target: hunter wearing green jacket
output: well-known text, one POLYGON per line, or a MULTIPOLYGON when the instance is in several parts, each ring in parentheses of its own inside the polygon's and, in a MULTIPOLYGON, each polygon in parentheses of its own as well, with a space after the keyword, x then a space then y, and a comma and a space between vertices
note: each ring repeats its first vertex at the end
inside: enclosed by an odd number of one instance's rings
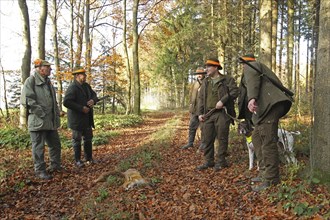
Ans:
POLYGON ((56 92, 49 78, 51 70, 50 63, 44 60, 38 59, 34 61, 35 69, 35 73, 26 79, 24 84, 20 101, 23 106, 25 106, 28 112, 28 131, 29 129, 32 145, 32 154, 34 162, 34 169, 38 178, 49 180, 53 177, 46 172, 46 164, 44 160, 44 154, 45 142, 49 146, 50 164, 49 172, 62 171, 61 162, 61 144, 57 129, 60 127, 60 115, 56 99, 56 92))
POLYGON ((274 73, 268 67, 261 63, 257 62, 253 54, 249 54, 240 58, 240 62, 244 64, 240 86, 239 109, 239 118, 243 118, 252 121, 255 128, 252 137, 252 141, 254 146, 260 169, 260 178, 252 178, 256 181, 262 181, 261 185, 257 186, 252 189, 255 191, 259 191, 263 190, 271 185, 275 185, 280 182, 279 167, 279 155, 277 146, 278 138, 277 134, 279 119, 288 113, 292 104, 292 98, 281 89, 283 85, 274 73))
POLYGON ((199 97, 199 119, 203 124, 203 140, 205 145, 204 154, 205 163, 197 167, 197 170, 203 170, 214 166, 214 171, 219 171, 229 166, 225 158, 227 154, 229 134, 229 127, 233 117, 235 117, 234 102, 238 95, 238 88, 234 79, 234 78, 228 75, 224 75, 219 72, 222 68, 218 59, 213 59, 206 60, 206 69, 207 75, 202 84, 199 97), (216 153, 215 151, 214 144, 215 139, 220 143, 216 153))

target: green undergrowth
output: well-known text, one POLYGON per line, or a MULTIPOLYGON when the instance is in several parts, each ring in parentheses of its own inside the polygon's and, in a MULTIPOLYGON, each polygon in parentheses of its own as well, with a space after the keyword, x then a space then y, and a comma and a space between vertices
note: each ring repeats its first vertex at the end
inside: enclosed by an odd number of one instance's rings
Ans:
POLYGON ((9 127, 0 130, 0 149, 2 148, 15 149, 22 149, 31 146, 31 142, 29 134, 26 130, 23 130, 16 127, 9 127))
MULTIPOLYGON (((115 129, 127 127, 132 126, 136 126, 142 123, 144 119, 140 116, 134 115, 115 115, 108 114, 104 115, 95 115, 95 126, 93 142, 94 146, 100 145, 108 143, 109 138, 113 138, 119 134, 117 131, 113 131, 110 129, 115 129)), ((21 129, 15 124, 9 124, 5 128, 0 129, 0 148, 23 149, 27 148, 31 146, 31 142, 29 134, 26 129, 21 129)), ((67 122, 66 118, 61 118, 61 129, 59 129, 59 134, 61 139, 62 147, 67 148, 71 146, 71 130, 67 128, 67 122)))
MULTIPOLYGON (((148 173, 148 169, 161 164, 162 156, 159 149, 169 147, 174 137, 177 130, 177 126, 180 122, 180 118, 177 117, 170 120, 157 131, 151 135, 137 148, 135 153, 124 159, 116 166, 116 171, 123 172, 130 168, 135 168, 139 170, 144 177, 144 173, 148 173)), ((129 204, 134 203, 134 199, 128 198, 123 195, 120 202, 109 196, 108 192, 113 188, 121 187, 123 183, 123 177, 116 175, 110 175, 104 184, 100 185, 95 196, 87 198, 87 201, 84 201, 83 211, 80 217, 91 219, 133 219, 134 214, 122 209, 122 204, 129 204), (105 189, 109 190, 106 193, 105 189)), ((163 180, 160 176, 148 177, 150 184, 158 184, 163 180)), ((143 199, 145 196, 142 191, 139 196, 139 199, 143 199)))
MULTIPOLYGON (((281 207, 284 211, 288 211, 295 215, 298 218, 308 219, 317 215, 320 211, 326 207, 329 207, 329 201, 326 197, 326 195, 319 192, 318 187, 322 187, 322 180, 312 175, 308 167, 303 161, 299 161, 297 164, 293 164, 285 165, 282 171, 281 184, 276 187, 276 191, 270 194, 268 198, 270 201, 277 204, 277 207, 281 207)), ((330 212, 329 210, 322 216, 326 219, 330 219, 330 212)))
MULTIPOLYGON (((93 133, 93 146, 97 146, 102 145, 109 143, 109 140, 119 135, 120 131, 115 130, 111 130, 111 128, 121 128, 129 126, 137 126, 143 122, 142 116, 130 115, 95 115, 95 121, 97 125, 93 133)), ((0 130, 0 148, 1 154, 5 155, 7 150, 17 151, 26 149, 31 148, 31 143, 30 136, 28 130, 18 128, 17 124, 7 123, 5 127, 3 125, 0 130)), ((62 118, 62 126, 59 132, 61 143, 63 149, 71 148, 72 145, 71 140, 71 130, 66 128, 66 118, 62 118)), ((10 171, 5 165, 5 160, 1 160, 4 162, 0 162, 0 181, 6 177, 10 171)), ((23 165, 25 159, 21 157, 19 166, 23 165)), ((17 121, 16 119, 11 121, 17 121)))

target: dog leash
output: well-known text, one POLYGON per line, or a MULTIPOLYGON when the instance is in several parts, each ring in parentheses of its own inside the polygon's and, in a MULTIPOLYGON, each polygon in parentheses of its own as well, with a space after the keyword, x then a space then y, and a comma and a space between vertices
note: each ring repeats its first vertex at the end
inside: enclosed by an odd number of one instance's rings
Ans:
MULTIPOLYGON (((216 110, 220 110, 221 109, 213 108, 207 112, 204 116, 205 120, 206 119, 212 115, 216 110)), ((227 115, 232 119, 237 122, 240 122, 240 120, 236 118, 229 114, 226 107, 221 108, 224 109, 226 115, 227 115)))
POLYGON ((225 112, 230 118, 239 123, 240 121, 240 120, 236 118, 229 114, 226 107, 223 107, 225 111, 225 112))

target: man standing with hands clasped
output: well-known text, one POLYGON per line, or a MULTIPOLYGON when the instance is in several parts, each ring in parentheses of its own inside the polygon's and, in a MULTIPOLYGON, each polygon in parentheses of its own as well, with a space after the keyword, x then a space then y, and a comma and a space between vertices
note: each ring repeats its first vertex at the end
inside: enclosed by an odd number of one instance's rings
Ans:
POLYGON ((71 83, 66 92, 63 103, 66 108, 68 108, 68 127, 72 129, 72 141, 74 152, 74 157, 76 165, 79 168, 84 166, 84 164, 81 160, 81 143, 83 137, 84 155, 87 164, 95 163, 92 156, 92 143, 94 123, 93 107, 96 103, 98 99, 96 94, 88 83, 86 83, 86 70, 82 67, 78 66, 73 69, 74 81, 71 83))
POLYGON ((272 185, 276 185, 280 182, 279 167, 279 156, 277 144, 278 140, 278 127, 279 119, 288 113, 292 104, 292 93, 284 87, 276 75, 265 65, 263 63, 257 62, 253 54, 248 54, 239 58, 239 62, 243 64, 243 72, 240 85, 239 110, 239 118, 243 118, 252 121, 255 127, 252 135, 252 139, 260 169, 260 176, 252 179, 253 182, 261 182, 261 184, 252 188, 252 190, 258 192, 263 190, 272 185))
POLYGON ((219 171, 229 166, 226 160, 228 146, 229 130, 230 123, 233 121, 231 117, 235 117, 234 102, 238 95, 238 88, 234 79, 234 78, 228 75, 224 75, 219 72, 222 68, 218 59, 212 58, 207 60, 205 64, 206 66, 207 77, 203 81, 200 92, 199 109, 198 113, 200 122, 204 122, 203 127, 203 135, 205 146, 204 153, 205 163, 197 167, 197 170, 203 170, 214 166, 214 171, 219 171), (215 138, 217 138, 219 145, 215 153, 214 144, 215 138))

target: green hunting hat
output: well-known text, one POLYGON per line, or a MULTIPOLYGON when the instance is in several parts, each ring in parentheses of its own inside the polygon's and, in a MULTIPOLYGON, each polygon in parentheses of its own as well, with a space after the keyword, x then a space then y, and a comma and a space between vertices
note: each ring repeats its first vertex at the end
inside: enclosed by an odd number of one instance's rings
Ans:
POLYGON ((37 59, 33 62, 35 67, 46 66, 47 66, 54 65, 45 60, 39 59, 37 59))
POLYGON ((211 59, 207 59, 207 61, 205 63, 206 66, 217 66, 219 70, 222 70, 222 67, 219 60, 215 58, 209 58, 211 59))
POLYGON ((86 70, 81 66, 76 66, 75 68, 74 66, 72 73, 74 75, 79 74, 82 73, 80 74, 85 74, 86 70))

